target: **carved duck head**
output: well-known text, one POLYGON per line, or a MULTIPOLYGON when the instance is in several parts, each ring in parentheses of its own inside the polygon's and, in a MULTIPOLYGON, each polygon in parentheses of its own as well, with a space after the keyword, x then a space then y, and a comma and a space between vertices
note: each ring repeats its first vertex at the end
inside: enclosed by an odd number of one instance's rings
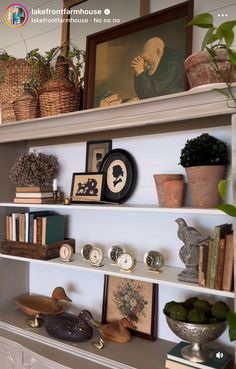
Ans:
POLYGON ((71 302, 73 301, 67 296, 65 291, 64 288, 60 287, 56 287, 53 291, 52 296, 52 306, 54 311, 56 312, 60 310, 61 308, 61 306, 58 301, 61 300, 71 302))

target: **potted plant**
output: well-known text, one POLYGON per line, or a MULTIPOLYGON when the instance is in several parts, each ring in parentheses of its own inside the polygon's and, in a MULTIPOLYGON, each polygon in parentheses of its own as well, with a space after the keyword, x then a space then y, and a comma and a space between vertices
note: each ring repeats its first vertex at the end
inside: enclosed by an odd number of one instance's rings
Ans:
POLYGON ((193 18, 188 24, 200 27, 206 29, 207 31, 202 43, 202 50, 189 56, 185 61, 184 65, 186 74, 191 88, 196 87, 200 85, 212 83, 218 83, 222 82, 227 84, 230 97, 236 102, 231 90, 231 83, 236 80, 236 53, 232 48, 234 40, 234 32, 233 30, 236 25, 236 20, 229 21, 221 23, 217 28, 214 24, 214 20, 212 15, 208 13, 202 13, 193 18))
POLYGON ((218 189, 218 184, 220 180, 224 178, 226 166, 229 162, 227 146, 224 142, 212 136, 207 133, 203 133, 202 135, 187 141, 181 152, 180 160, 180 164, 185 168, 190 189, 191 201, 193 207, 202 208, 209 208, 214 207, 219 203, 220 199, 218 189))

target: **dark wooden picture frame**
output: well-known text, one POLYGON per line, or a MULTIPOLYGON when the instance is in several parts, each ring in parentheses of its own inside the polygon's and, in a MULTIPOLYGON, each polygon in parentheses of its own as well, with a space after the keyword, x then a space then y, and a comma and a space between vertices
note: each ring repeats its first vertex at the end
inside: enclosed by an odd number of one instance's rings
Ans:
POLYGON ((158 292, 158 285, 150 283, 124 278, 105 275, 104 280, 103 306, 102 313, 102 323, 118 323, 120 319, 125 317, 138 328, 134 330, 130 330, 133 335, 153 341, 155 341, 157 337, 157 314, 158 292))
MULTIPOLYGON (((183 61, 192 52, 192 27, 186 27, 187 22, 193 17, 193 0, 190 0, 185 2, 120 25, 91 35, 87 36, 85 77, 85 86, 84 109, 102 106, 118 104, 122 102, 131 101, 140 98, 159 96, 175 92, 184 91, 187 87, 187 79, 185 78, 183 61), (160 50, 152 46, 152 51, 159 53, 160 63, 153 74, 157 80, 151 83, 150 92, 141 94, 136 91, 134 74, 131 65, 135 57, 143 55, 145 44, 153 38, 159 38, 165 46, 162 50, 162 55, 160 50), (181 80, 177 83, 179 72, 181 75, 181 80), (151 88, 154 82, 156 88, 151 88), (159 84, 160 77, 164 78, 159 84), (170 79, 167 86, 166 79, 170 79)), ((149 75, 147 68, 143 73, 149 75)))
POLYGON ((95 172, 96 173, 73 173, 72 177, 71 192, 71 203, 92 202, 99 202, 102 200, 103 188, 103 174, 95 172))
MULTIPOLYGON (((63 17, 62 29, 61 38, 61 45, 63 46, 63 50, 65 54, 68 52, 69 46, 68 42, 70 39, 70 24, 69 19, 70 21, 70 16, 66 11, 63 17)), ((90 1, 88 0, 64 0, 64 9, 69 11, 72 7, 85 2, 90 1)), ((145 16, 145 15, 149 14, 149 0, 140 0, 140 16, 145 16)))
POLYGON ((108 152, 111 151, 112 147, 112 140, 105 140, 101 141, 88 141, 86 147, 86 160, 85 171, 88 172, 99 172, 100 170, 101 164, 103 159, 108 152))

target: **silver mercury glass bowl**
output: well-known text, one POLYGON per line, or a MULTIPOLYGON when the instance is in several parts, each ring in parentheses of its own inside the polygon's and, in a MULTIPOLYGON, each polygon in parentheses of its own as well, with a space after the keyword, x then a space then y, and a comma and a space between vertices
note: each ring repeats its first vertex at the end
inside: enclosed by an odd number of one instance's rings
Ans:
POLYGON ((211 355, 211 350, 203 346, 204 344, 215 340, 223 333, 226 328, 226 321, 216 323, 208 324, 202 324, 188 323, 176 320, 166 316, 167 323, 172 332, 182 339, 191 343, 181 350, 182 356, 186 359, 193 362, 203 362, 207 360, 211 355))

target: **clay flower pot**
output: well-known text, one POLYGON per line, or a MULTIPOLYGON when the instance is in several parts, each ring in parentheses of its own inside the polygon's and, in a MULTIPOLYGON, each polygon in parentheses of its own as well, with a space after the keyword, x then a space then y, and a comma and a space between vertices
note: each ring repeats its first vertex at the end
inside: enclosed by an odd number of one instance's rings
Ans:
POLYGON ((233 71, 232 65, 229 59, 227 51, 222 48, 216 50, 216 60, 219 68, 224 76, 224 80, 222 77, 215 69, 212 59, 207 51, 202 51, 195 53, 191 55, 185 60, 184 64, 185 72, 187 76, 190 88, 193 88, 202 85, 214 83, 232 82, 236 80, 236 75, 233 71))
POLYGON ((191 204, 193 207, 200 208, 213 208, 220 203, 220 198, 218 190, 218 184, 220 180, 224 178, 225 170, 226 167, 223 165, 215 165, 213 166, 198 166, 185 168, 187 176, 189 188, 190 188, 191 204))
POLYGON ((184 194, 184 184, 183 175, 181 174, 156 174, 153 176, 155 181, 157 192, 159 204, 160 207, 171 207, 176 208, 181 207, 183 206, 184 194))

